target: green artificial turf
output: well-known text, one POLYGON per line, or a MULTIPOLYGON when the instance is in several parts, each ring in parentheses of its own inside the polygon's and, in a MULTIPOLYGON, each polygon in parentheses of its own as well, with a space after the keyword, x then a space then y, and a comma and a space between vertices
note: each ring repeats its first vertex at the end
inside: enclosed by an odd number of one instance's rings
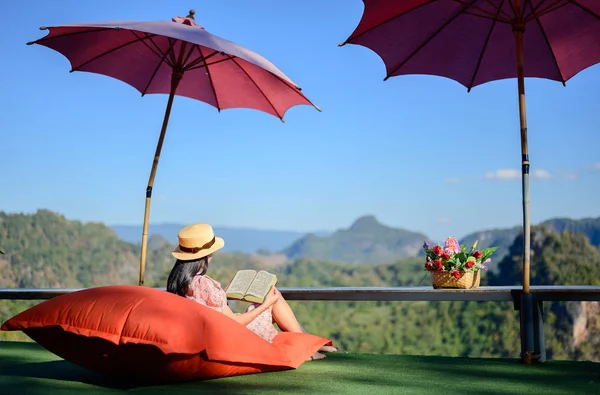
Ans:
POLYGON ((552 361, 534 365, 522 365, 511 359, 488 359, 340 353, 330 354, 326 360, 308 362, 295 370, 259 374, 160 386, 141 387, 121 382, 116 382, 62 360, 33 343, 0 342, 0 395, 22 394, 26 395, 45 394, 59 395, 68 394, 113 394, 122 392, 136 394, 184 394, 207 393, 232 394, 328 394, 332 393, 349 394, 465 394, 483 394, 487 395, 516 394, 600 394, 600 364, 587 362, 552 361))

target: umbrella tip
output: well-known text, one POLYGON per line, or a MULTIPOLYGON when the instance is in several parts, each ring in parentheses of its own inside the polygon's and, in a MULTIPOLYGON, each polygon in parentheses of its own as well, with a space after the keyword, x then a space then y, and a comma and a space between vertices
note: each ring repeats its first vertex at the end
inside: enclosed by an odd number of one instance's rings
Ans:
POLYGON ((48 27, 46 26, 42 26, 38 29, 43 31, 44 30, 48 30, 48 27))
POLYGON ((189 12, 189 16, 188 14, 187 18, 196 19, 194 18, 195 12, 195 10, 194 9, 190 9, 189 12))
POLYGON ((345 41, 340 43, 339 42, 338 47, 341 47, 345 45, 347 43, 345 41))
POLYGON ((317 110, 320 112, 322 112, 322 109, 318 106, 314 104, 313 105, 316 109, 317 110))

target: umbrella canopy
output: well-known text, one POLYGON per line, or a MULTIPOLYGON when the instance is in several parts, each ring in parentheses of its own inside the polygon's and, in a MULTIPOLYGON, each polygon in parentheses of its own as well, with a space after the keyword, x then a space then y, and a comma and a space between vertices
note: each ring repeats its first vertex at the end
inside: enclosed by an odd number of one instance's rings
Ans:
POLYGON ((469 89, 478 85, 495 80, 518 77, 516 39, 522 32, 523 66, 522 77, 534 77, 550 79, 564 83, 580 71, 600 61, 600 2, 596 0, 528 0, 364 0, 364 12, 359 24, 345 43, 361 45, 373 50, 383 59, 387 73, 385 79, 395 76, 411 74, 425 74, 443 76, 457 81, 469 89))
POLYGON ((486 82, 514 77, 518 79, 522 165, 523 221, 523 305, 521 309, 522 345, 525 362, 530 362, 532 355, 533 332, 531 320, 530 269, 530 222, 529 163, 524 77, 537 77, 558 81, 563 83, 585 68, 600 62, 600 0, 364 0, 364 12, 356 29, 344 43, 362 45, 376 52, 384 61, 387 73, 385 79, 395 76, 411 74, 426 74, 446 77, 457 81, 468 89, 486 82))
POLYGON ((193 9, 187 17, 177 17, 169 21, 119 21, 82 23, 40 28, 50 32, 44 37, 28 43, 43 45, 64 55, 71 64, 71 71, 91 72, 116 78, 136 88, 142 95, 162 93, 169 94, 165 115, 154 158, 147 187, 141 250, 139 284, 143 286, 146 254, 149 212, 154 180, 174 97, 178 95, 200 100, 213 106, 219 110, 230 108, 250 108, 265 112, 281 119, 289 108, 296 105, 311 105, 320 110, 303 95, 300 88, 268 60, 254 52, 210 33, 195 22, 193 9))
POLYGON ((313 105, 302 93, 300 88, 268 60, 256 53, 210 33, 195 22, 193 9, 188 17, 177 17, 169 21, 118 21, 83 23, 40 28, 49 31, 49 35, 27 44, 39 44, 59 52, 67 58, 71 65, 71 71, 91 72, 112 77, 131 85, 142 94, 170 94, 173 89, 172 78, 178 79, 175 95, 199 100, 214 106, 219 110, 231 108, 249 108, 263 111, 282 119, 287 109, 298 104, 313 105))

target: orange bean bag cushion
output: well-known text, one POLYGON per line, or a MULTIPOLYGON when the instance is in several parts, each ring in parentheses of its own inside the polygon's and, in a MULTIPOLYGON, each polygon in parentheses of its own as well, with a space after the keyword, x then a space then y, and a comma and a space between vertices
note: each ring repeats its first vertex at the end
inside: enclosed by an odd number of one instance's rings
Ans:
POLYGON ((139 286, 108 286, 77 291, 54 298, 32 307, 6 321, 1 330, 21 330, 47 350, 64 359, 91 370, 145 382, 172 382, 207 379, 297 368, 322 346, 332 342, 327 339, 309 334, 280 332, 271 344, 229 317, 190 300, 161 290, 139 286))

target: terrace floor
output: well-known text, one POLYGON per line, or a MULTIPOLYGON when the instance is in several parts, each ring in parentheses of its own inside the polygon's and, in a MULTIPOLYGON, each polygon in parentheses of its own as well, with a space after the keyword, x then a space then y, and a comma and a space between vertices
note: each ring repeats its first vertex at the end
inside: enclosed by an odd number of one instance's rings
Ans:
POLYGON ((57 357, 32 342, 0 342, 0 395, 20 394, 28 395, 45 394, 59 395, 66 394, 113 394, 117 393, 148 394, 185 394, 208 393, 231 394, 332 394, 432 394, 438 392, 446 394, 484 394, 488 395, 517 394, 600 394, 600 363, 585 362, 551 361, 534 365, 522 365, 511 359, 454 358, 448 357, 342 353, 330 354, 326 360, 308 362, 293 370, 161 386, 142 387, 112 382, 97 374, 78 367, 57 357))

